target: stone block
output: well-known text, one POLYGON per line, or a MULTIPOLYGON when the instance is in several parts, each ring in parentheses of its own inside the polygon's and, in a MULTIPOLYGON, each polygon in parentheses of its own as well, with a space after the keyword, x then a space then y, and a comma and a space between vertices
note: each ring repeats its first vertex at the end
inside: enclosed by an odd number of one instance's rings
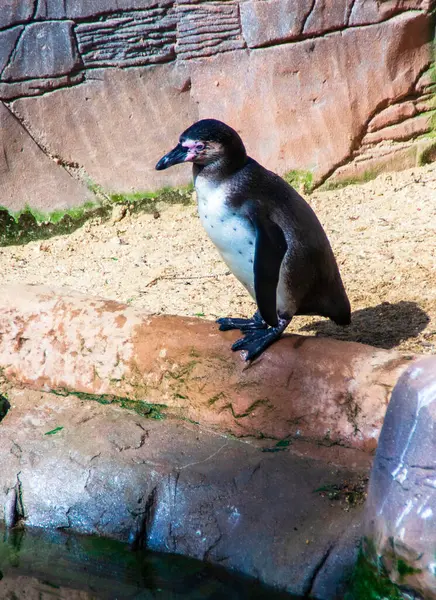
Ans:
MULTIPOLYGON (((357 469, 353 466, 332 469, 331 463, 296 455, 287 448, 274 452, 268 451, 274 443, 266 445, 226 438, 191 423, 171 419, 159 420, 139 415, 116 404, 108 405, 72 395, 58 396, 26 390, 8 390, 12 407, 2 421, 0 429, 0 520, 16 526, 24 516, 25 527, 39 527, 104 536, 130 543, 135 548, 188 556, 238 572, 287 592, 306 596, 317 579, 324 582, 322 600, 342 599, 346 576, 356 557, 356 533, 362 513, 362 502, 350 507, 343 498, 333 501, 317 490, 326 486, 351 487, 367 477, 367 469, 357 469), (331 568, 333 562, 341 562, 341 568, 331 568)), ((118 563, 117 577, 127 567, 137 560, 134 554, 118 563)), ((232 598, 275 598, 274 593, 257 595, 231 594, 232 598)), ((201 579, 197 598, 212 597, 201 579)), ((153 569, 147 581, 159 582, 153 569)), ((188 572, 186 583, 193 581, 192 572, 188 572)), ((173 588, 168 597, 175 597, 173 588)), ((129 594, 124 598, 139 597, 129 594)))
POLYGON ((355 26, 360 25, 366 25, 384 21, 402 12, 418 10, 428 11, 433 0, 385 0, 382 2, 375 0, 356 0, 353 6, 349 19, 349 25, 355 26))
POLYGON ((379 129, 366 134, 362 140, 362 144, 374 144, 389 140, 396 141, 402 141, 412 139, 430 131, 432 127, 431 124, 432 113, 429 113, 416 116, 402 121, 393 125, 379 129))
POLYGON ((94 395, 110 395, 120 398, 160 405, 165 414, 184 418, 233 436, 248 436, 281 439, 300 439, 332 443, 369 452, 375 448, 392 386, 410 361, 410 357, 360 344, 320 338, 286 336, 270 348, 248 370, 242 355, 231 351, 230 346, 240 332, 220 332, 215 322, 168 316, 154 317, 116 302, 48 288, 18 285, 0 288, 0 370, 11 381, 38 389, 79 391, 94 395))
POLYGON ((177 6, 177 43, 176 50, 178 59, 188 59, 209 56, 222 52, 239 49, 245 47, 245 43, 241 35, 241 30, 239 20, 239 9, 237 5, 226 2, 209 3, 203 3, 199 5, 177 6))
POLYGON ((313 9, 306 20, 303 31, 304 35, 322 35, 330 31, 346 27, 348 24, 349 15, 353 4, 353 0, 316 0, 313 9))
POLYGON ((385 570, 392 580, 406 590, 412 591, 429 600, 436 598, 435 555, 436 525, 436 444, 435 440, 436 406, 436 357, 429 357, 419 361, 404 373, 394 390, 386 415, 371 475, 367 508, 366 549, 368 558, 385 570))
POLYGON ((0 32, 0 81, 1 79, 1 75, 4 69, 8 63, 11 57, 16 46, 16 44, 25 26, 20 25, 0 32))
POLYGON ((79 205, 90 199, 92 195, 85 186, 70 176, 67 171, 57 164, 41 150, 17 118, 6 108, 4 104, 0 103, 0 165, 1 189, 0 204, 17 211, 29 205, 38 209, 47 211, 79 205))
POLYGON ((144 10, 153 9, 157 7, 169 7, 174 4, 174 0, 64 0, 60 3, 59 0, 39 0, 38 7, 35 17, 39 19, 71 19, 76 20, 91 19, 100 15, 115 13, 119 16, 124 12, 136 10, 144 10))
POLYGON ((134 11, 103 17, 77 25, 75 31, 81 56, 85 67, 102 67, 113 66, 120 67, 146 65, 162 62, 167 62, 175 58, 174 47, 176 40, 176 21, 174 12, 169 12, 162 8, 154 8, 147 11, 134 11))
POLYGON ((68 74, 79 68, 81 63, 77 50, 73 33, 73 22, 59 21, 46 21, 27 25, 20 37, 17 46, 1 76, 4 81, 19 81, 33 78, 54 77, 68 74))
POLYGON ((262 2, 255 0, 249 0, 246 2, 242 2, 240 6, 242 33, 248 47, 254 48, 297 39, 301 36, 305 22, 311 10, 312 1, 308 0, 301 1, 297 0, 266 0, 262 2))
POLYGON ((35 11, 35 6, 39 0, 28 0, 24 1, 18 0, 2 0, 0 12, 0 29, 1 29, 13 26, 17 23, 23 23, 31 20, 35 11))
POLYGON ((370 133, 383 128, 400 122, 414 116, 417 112, 413 101, 405 101, 391 105, 377 113, 370 122, 368 126, 368 132, 370 133))

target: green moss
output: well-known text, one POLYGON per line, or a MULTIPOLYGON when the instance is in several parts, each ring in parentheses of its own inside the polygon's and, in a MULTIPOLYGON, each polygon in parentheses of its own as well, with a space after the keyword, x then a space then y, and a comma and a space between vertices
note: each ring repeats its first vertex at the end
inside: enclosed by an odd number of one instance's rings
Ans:
POLYGON ((349 177, 336 180, 330 181, 325 182, 322 186, 320 186, 319 190, 324 191, 328 191, 340 189, 348 186, 353 185, 365 183, 375 179, 379 175, 381 171, 375 169, 371 169, 365 171, 362 175, 354 177, 349 177))
POLYGON ((210 398, 209 398, 208 402, 207 402, 209 406, 213 406, 216 402, 225 397, 225 396, 224 392, 220 392, 210 398))
POLYGON ((160 204, 178 204, 187 205, 192 203, 192 197, 193 185, 182 188, 175 188, 165 187, 155 192, 145 192, 119 193, 109 194, 109 201, 116 204, 128 205, 131 212, 155 212, 160 204))
POLYGON ((304 193, 309 193, 313 190, 314 186, 313 179, 313 173, 309 171, 291 170, 283 176, 284 178, 291 186, 304 193))
POLYGON ((410 575, 421 573, 422 571, 421 569, 415 568, 409 565, 402 559, 398 559, 397 562, 397 569, 399 574, 401 578, 404 578, 410 575))
POLYGON ((271 408, 271 402, 267 399, 258 399, 251 404, 243 413, 236 413, 232 404, 228 403, 221 408, 220 412, 229 409, 231 412, 234 419, 239 419, 244 418, 250 416, 253 411, 260 406, 264 406, 267 408, 271 408))
POLYGON ((127 398, 106 394, 98 395, 87 393, 62 389, 58 390, 52 390, 53 395, 66 396, 72 395, 87 401, 95 401, 103 405, 112 404, 116 404, 123 408, 134 411, 139 415, 148 418, 160 420, 164 419, 166 415, 164 411, 168 408, 167 405, 161 404, 154 404, 146 402, 142 400, 134 400, 127 398))
POLYGON ((160 204, 179 204, 186 205, 192 203, 192 185, 184 188, 163 188, 155 192, 116 193, 110 194, 103 191, 101 187, 93 182, 88 182, 88 187, 95 194, 96 202, 89 201, 80 206, 67 209, 58 209, 49 213, 45 213, 28 205, 22 210, 14 212, 0 205, 0 246, 24 244, 34 240, 47 239, 54 236, 70 233, 82 226, 85 222, 93 218, 109 219, 115 204, 124 205, 129 208, 131 213, 148 212, 155 212, 160 204))
POLYGON ((351 578, 349 590, 344 600, 404 600, 404 597, 397 586, 390 581, 383 569, 379 569, 373 565, 367 560, 361 551, 351 578))
MULTIPOLYGON (((436 161, 436 140, 430 144, 421 152, 418 157, 418 163, 420 167, 433 162, 436 161)), ((433 136, 436 137, 436 132, 433 136)))

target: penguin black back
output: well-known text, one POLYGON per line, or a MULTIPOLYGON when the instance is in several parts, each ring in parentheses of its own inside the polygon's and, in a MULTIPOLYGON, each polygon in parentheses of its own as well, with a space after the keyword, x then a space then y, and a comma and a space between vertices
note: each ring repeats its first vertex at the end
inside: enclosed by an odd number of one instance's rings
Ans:
POLYGON ((231 346, 235 350, 247 350, 246 360, 257 356, 280 336, 294 315, 315 314, 330 318, 343 326, 350 322, 350 306, 330 244, 322 227, 314 212, 304 199, 284 180, 247 156, 243 142, 237 132, 225 124, 214 119, 205 119, 194 124, 181 134, 178 145, 158 162, 156 169, 163 169, 180 162, 193 162, 194 184, 196 188, 200 218, 203 225, 229 267, 257 302, 258 310, 252 319, 223 318, 218 320, 221 330, 238 328, 246 335, 231 346))

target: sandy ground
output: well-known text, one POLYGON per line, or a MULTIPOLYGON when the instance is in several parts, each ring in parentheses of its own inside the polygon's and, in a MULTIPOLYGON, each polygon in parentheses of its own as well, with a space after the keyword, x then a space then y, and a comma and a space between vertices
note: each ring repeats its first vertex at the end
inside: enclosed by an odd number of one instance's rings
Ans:
MULTIPOLYGON (((352 325, 344 329, 322 318, 296 317, 287 331, 365 342, 381 347, 428 353, 436 353, 436 164, 381 176, 371 182, 328 192, 317 192, 307 198, 326 230, 337 258, 353 310, 352 325)), ((68 286, 85 292, 130 303, 151 313, 166 313, 204 317, 214 319, 220 316, 250 316, 256 308, 245 290, 229 272, 203 230, 194 205, 162 208, 159 215, 144 214, 125 217, 117 222, 89 222, 72 234, 26 245, 0 248, 0 281, 68 286)))

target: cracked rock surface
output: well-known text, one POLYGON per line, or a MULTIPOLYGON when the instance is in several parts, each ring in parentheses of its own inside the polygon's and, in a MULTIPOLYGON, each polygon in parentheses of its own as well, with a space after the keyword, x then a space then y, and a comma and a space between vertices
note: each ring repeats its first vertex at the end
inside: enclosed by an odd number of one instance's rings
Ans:
POLYGON ((391 579, 401 586, 413 590, 428 600, 436 598, 435 558, 436 466, 435 422, 436 418, 436 357, 429 357, 419 361, 403 374, 394 390, 384 423, 373 467, 368 499, 366 532, 367 538, 366 552, 369 559, 383 566, 391 579))
POLYGON ((171 316, 151 316, 139 310, 111 300, 85 296, 76 292, 45 287, 12 285, 0 289, 0 368, 5 378, 12 382, 62 394, 78 392, 131 407, 148 414, 174 415, 237 436, 269 437, 318 442, 322 444, 337 444, 335 451, 374 450, 392 389, 401 373, 415 357, 360 344, 313 337, 285 336, 249 366, 240 354, 231 352, 230 346, 239 332, 220 332, 214 322, 171 316))
MULTIPOLYGON (((389 0, 384 2, 352 0, 329 2, 322 0, 256 0, 216 2, 180 0, 101 2, 40 0, 21 7, 9 1, 0 18, 0 101, 7 104, 25 131, 51 160, 61 179, 65 165, 73 166, 74 181, 93 181, 109 191, 151 190, 167 185, 186 184, 190 178, 188 169, 175 169, 163 174, 153 171, 156 160, 174 144, 180 132, 196 119, 211 115, 227 122, 240 132, 251 155, 280 174, 293 170, 311 171, 316 182, 360 176, 366 172, 411 167, 419 161, 425 144, 414 139, 430 134, 435 82, 420 88, 418 83, 431 66, 431 44, 434 34, 431 16, 434 0, 389 0), (413 102, 413 118, 420 117, 419 123, 410 121, 398 130, 373 131, 378 114, 403 102, 413 102)), ((36 184, 30 185, 31 205, 48 210, 82 203, 87 199, 84 190, 70 196, 66 190, 42 192, 32 161, 25 163, 36 184)), ((6 195, 6 207, 18 210, 27 204, 26 187, 6 162, 2 171, 3 186, 16 186, 15 193, 6 195)), ((20 149, 10 148, 8 136, 1 143, 11 162, 20 162, 20 149)), ((396 109, 397 123, 401 123, 404 110, 396 109)))
POLYGON ((338 467, 310 455, 296 456, 288 446, 276 446, 274 441, 255 442, 249 439, 243 442, 208 431, 185 421, 148 419, 114 405, 108 406, 71 396, 61 397, 39 392, 11 388, 8 392, 10 408, 0 424, 0 519, 11 525, 40 526, 106 536, 128 542, 134 547, 182 554, 234 569, 284 590, 298 594, 311 593, 320 598, 342 598, 344 581, 355 559, 364 492, 361 483, 366 477, 367 465, 338 467), (361 489, 355 496, 329 495, 328 490, 361 489))

